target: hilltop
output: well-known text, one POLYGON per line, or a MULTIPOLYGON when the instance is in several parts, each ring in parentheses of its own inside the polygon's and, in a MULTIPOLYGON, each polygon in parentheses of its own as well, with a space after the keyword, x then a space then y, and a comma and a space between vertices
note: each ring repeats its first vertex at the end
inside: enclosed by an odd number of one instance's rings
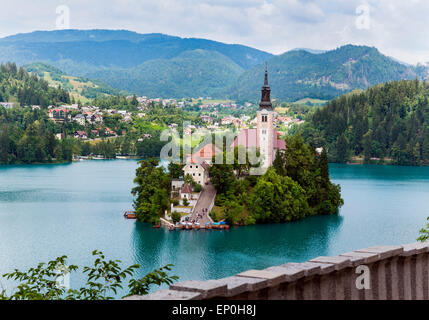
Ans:
MULTIPOLYGON (((315 54, 305 50, 293 50, 272 58, 268 62, 270 74, 270 83, 272 87, 273 97, 282 100, 293 101, 305 98, 312 98, 329 100, 356 89, 365 89, 377 84, 397 80, 425 79, 429 75, 428 68, 422 67, 408 66, 380 53, 375 47, 347 45, 330 51, 315 54)), ((235 87, 230 90, 236 94, 231 97, 239 99, 246 97, 256 99, 261 84, 259 79, 263 79, 264 65, 258 65, 243 73, 239 78, 235 87)))
MULTIPOLYGON (((425 79, 429 75, 427 66, 411 66, 384 55, 375 48, 364 46, 347 45, 334 50, 326 51, 314 49, 294 49, 278 56, 243 45, 223 43, 206 39, 184 38, 157 33, 141 34, 124 30, 60 30, 56 31, 39 31, 7 37, 0 40, 0 62, 14 61, 19 65, 30 65, 36 62, 43 62, 44 69, 49 69, 46 64, 56 68, 55 74, 62 73, 58 80, 65 85, 71 85, 76 94, 93 97, 96 91, 107 93, 114 90, 108 86, 134 94, 166 98, 175 98, 208 96, 219 99, 258 100, 265 62, 268 62, 270 73, 270 83, 273 89, 273 97, 285 101, 294 101, 307 98, 329 100, 356 89, 365 89, 373 85, 395 80, 425 79), (88 81, 88 79, 96 79, 103 82, 89 81, 88 88, 92 88, 89 93, 81 94, 80 86, 72 85, 88 81), (75 78, 67 79, 65 74, 75 78)), ((46 70, 42 70, 41 75, 45 76, 46 70)))

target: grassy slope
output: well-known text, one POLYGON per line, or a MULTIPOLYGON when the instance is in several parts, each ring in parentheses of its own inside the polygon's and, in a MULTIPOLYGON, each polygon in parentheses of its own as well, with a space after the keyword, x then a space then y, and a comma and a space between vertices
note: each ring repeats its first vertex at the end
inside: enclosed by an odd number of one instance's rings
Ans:
POLYGON ((25 66, 25 67, 28 72, 35 73, 48 82, 50 86, 58 87, 60 85, 64 88, 69 91, 71 96, 77 101, 86 102, 94 98, 111 94, 120 94, 119 90, 113 88, 99 80, 92 80, 85 78, 65 75, 62 71, 54 67, 44 63, 35 63, 25 66))

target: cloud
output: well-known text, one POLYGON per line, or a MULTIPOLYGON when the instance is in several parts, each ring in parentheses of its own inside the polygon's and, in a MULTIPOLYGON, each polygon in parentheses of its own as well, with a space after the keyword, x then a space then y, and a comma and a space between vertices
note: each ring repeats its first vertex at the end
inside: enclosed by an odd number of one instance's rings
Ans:
POLYGON ((56 7, 63 4, 69 6, 71 27, 78 29, 103 28, 110 29, 127 29, 143 33, 158 32, 185 37, 201 37, 231 43, 240 43, 278 54, 297 47, 303 47, 319 49, 331 49, 349 43, 374 46, 387 55, 412 63, 429 61, 429 42, 425 33, 428 27, 429 1, 413 0, 409 1, 393 0, 208 0, 93 0, 89 2, 85 0, 46 0, 38 2, 27 0, 16 0, 12 2, 3 0, 2 8, 0 12, 0 36, 39 30, 55 30, 56 7), (364 4, 370 9, 369 13, 370 25, 369 29, 356 28, 356 20, 359 16, 355 9, 364 4))

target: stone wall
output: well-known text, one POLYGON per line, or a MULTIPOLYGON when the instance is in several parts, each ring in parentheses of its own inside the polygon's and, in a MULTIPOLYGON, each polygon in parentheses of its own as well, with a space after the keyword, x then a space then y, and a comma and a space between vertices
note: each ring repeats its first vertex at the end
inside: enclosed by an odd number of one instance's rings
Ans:
POLYGON ((146 296, 134 296, 126 299, 133 300, 205 300, 209 299, 222 300, 328 300, 429 300, 429 243, 415 243, 401 246, 377 246, 346 253, 333 257, 319 257, 303 263, 290 263, 261 270, 250 270, 237 275, 217 280, 201 281, 185 281, 171 285, 169 290, 161 290, 146 296))

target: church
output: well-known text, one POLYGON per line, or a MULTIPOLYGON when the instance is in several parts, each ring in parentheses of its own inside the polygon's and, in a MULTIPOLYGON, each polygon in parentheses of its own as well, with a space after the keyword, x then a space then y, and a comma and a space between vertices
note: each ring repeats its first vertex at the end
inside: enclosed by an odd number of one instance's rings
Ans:
MULTIPOLYGON (((247 150, 254 148, 259 149, 263 160, 261 167, 263 173, 273 164, 278 151, 286 149, 286 142, 279 138, 280 133, 274 128, 274 112, 271 100, 271 89, 268 83, 268 72, 266 66, 265 73, 265 80, 262 89, 262 96, 257 115, 257 129, 243 129, 235 139, 230 148, 239 147, 243 147, 247 150)), ((212 163, 212 158, 217 154, 223 152, 213 144, 208 144, 193 154, 187 155, 183 174, 192 176, 197 183, 203 185, 209 180, 208 169, 212 163)))
POLYGON ((263 157, 262 169, 266 169, 272 165, 279 150, 286 150, 286 142, 279 138, 280 133, 274 128, 274 112, 271 100, 271 89, 268 83, 268 71, 266 66, 265 73, 265 80, 262 89, 262 95, 261 100, 257 114, 257 129, 243 129, 237 137, 231 147, 235 147, 242 146, 246 148, 246 150, 250 148, 259 148, 260 152, 263 157))

